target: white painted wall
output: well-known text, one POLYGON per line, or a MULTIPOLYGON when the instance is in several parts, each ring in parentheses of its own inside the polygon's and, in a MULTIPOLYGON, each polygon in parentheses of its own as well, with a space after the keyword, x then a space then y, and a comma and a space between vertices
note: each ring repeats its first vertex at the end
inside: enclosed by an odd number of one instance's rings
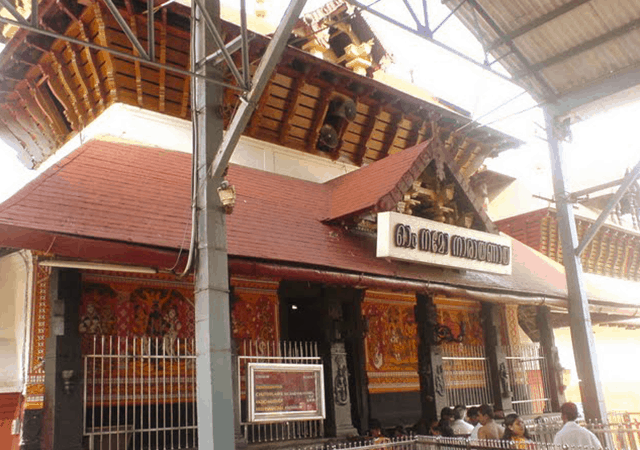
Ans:
POLYGON ((25 380, 29 335, 25 331, 29 329, 28 324, 30 318, 28 313, 30 304, 32 272, 30 252, 20 251, 0 258, 0 393, 11 392, 22 392, 25 380))
MULTIPOLYGON (((124 104, 116 103, 110 107, 88 126, 65 145, 39 169, 38 173, 49 167, 78 148, 84 143, 92 139, 116 140, 129 143, 162 148, 169 150, 191 153, 192 143, 191 122, 124 104)), ((323 182, 357 169, 356 166, 332 160, 243 136, 231 158, 232 163, 309 181, 323 182)))

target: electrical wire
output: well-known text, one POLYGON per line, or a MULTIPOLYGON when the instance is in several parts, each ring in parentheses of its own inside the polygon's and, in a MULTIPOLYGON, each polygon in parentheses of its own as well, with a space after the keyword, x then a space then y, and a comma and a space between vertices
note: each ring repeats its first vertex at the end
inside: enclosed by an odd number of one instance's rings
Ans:
POLYGON ((470 122, 457 128, 454 132, 458 132, 471 125, 478 122, 481 119, 489 115, 510 103, 523 95, 527 93, 527 91, 522 91, 522 92, 499 105, 487 112, 481 115, 470 122))
MULTIPOLYGON (((196 181, 197 175, 198 147, 199 149, 198 132, 198 127, 197 112, 194 107, 193 100, 195 97, 195 81, 192 77, 190 84, 191 106, 192 132, 192 166, 191 183, 192 187, 191 204, 191 210, 192 214, 191 221, 191 236, 190 240, 188 258, 183 272, 179 274, 180 279, 188 274, 193 263, 193 258, 195 251, 195 243, 197 224, 197 185, 196 181)), ((194 46, 194 40, 192 37, 190 40, 191 70, 195 72, 196 68, 194 46)), ((191 30, 195 30, 195 14, 191 14, 191 30)), ((178 264, 182 250, 182 247, 175 264, 178 264)))

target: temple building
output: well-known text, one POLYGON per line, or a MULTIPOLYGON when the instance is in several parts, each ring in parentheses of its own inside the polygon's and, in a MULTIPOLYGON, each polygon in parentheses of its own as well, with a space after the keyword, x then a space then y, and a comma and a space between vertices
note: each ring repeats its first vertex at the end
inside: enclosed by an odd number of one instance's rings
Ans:
MULTIPOLYGON (((220 195, 226 209, 237 420, 237 438, 253 446, 341 440, 366 433, 373 418, 387 427, 412 425, 437 413, 443 406, 493 404, 495 408, 531 416, 557 411, 563 399, 562 375, 554 343, 551 316, 566 310, 567 287, 560 265, 516 239, 503 235, 487 214, 486 192, 472 178, 484 161, 522 142, 489 127, 457 132, 472 120, 467 112, 383 73, 392 56, 359 13, 337 0, 301 19, 233 156, 220 195)), ((114 54, 6 28, 7 46, 0 55, 0 135, 29 167, 50 166, 0 207, 0 295, 9 313, 2 316, 3 365, 7 373, 0 386, 0 409, 12 426, 0 428, 0 441, 25 449, 136 448, 194 448, 197 444, 193 271, 183 275, 191 230, 191 110, 189 77, 121 58, 114 54), (51 164, 53 154, 67 155, 51 164)), ((56 31, 130 52, 134 49, 101 1, 43 1, 38 12, 42 23, 56 31)), ((178 2, 166 2, 155 12, 156 52, 161 62, 189 69, 190 9, 178 2)), ((611 292, 593 289, 588 296, 598 315, 633 315, 639 308, 621 311, 611 292)), ((133 30, 145 30, 147 20, 138 2, 126 0, 118 7, 133 30)), ((255 20, 250 59, 254 68, 268 43, 255 20)), ((221 114, 227 127, 238 99, 237 90, 227 88, 221 114)), ((239 27, 226 20, 221 24, 225 43, 239 36, 239 27)))

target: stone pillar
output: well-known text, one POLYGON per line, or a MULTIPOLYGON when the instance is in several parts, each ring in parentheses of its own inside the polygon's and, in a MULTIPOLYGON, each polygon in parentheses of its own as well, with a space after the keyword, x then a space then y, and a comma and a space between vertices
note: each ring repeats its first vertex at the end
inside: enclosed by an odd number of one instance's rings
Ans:
POLYGON ((77 270, 67 269, 52 270, 51 279, 51 331, 46 344, 45 369, 45 390, 42 444, 44 450, 81 450, 83 431, 83 370, 79 328, 79 310, 81 295, 81 275, 77 270))
POLYGON ((20 450, 41 450, 42 438, 43 412, 42 409, 25 409, 23 415, 23 419, 20 450))
POLYGON ((559 412, 561 406, 565 401, 563 380, 562 367, 560 363, 557 347, 555 345, 555 339, 551 322, 551 317, 549 307, 545 306, 539 306, 536 318, 538 327, 540 334, 540 342, 544 357, 545 357, 548 371, 549 391, 547 394, 550 398, 551 411, 555 412, 559 412))
POLYGON ((327 415, 326 428, 328 434, 338 437, 343 437, 357 435, 357 431, 353 425, 351 414, 351 405, 349 387, 349 372, 347 364, 347 355, 343 338, 341 331, 343 318, 341 301, 337 297, 341 294, 331 289, 325 291, 328 323, 326 329, 329 344, 327 353, 324 362, 325 366, 324 371, 326 395, 325 394, 327 415))
POLYGON ((443 407, 448 406, 448 401, 446 393, 441 349, 436 344, 436 335, 437 319, 436 308, 433 301, 433 296, 425 294, 416 294, 417 300, 415 315, 417 323, 419 343, 418 350, 420 385, 421 392, 422 414, 424 419, 437 417, 443 407))
POLYGON ((494 409, 504 411, 505 415, 514 412, 512 405, 512 391, 511 382, 509 375, 506 350, 500 338, 502 323, 500 313, 501 305, 486 303, 482 303, 482 317, 485 339, 485 349, 491 377, 490 382, 493 390, 494 398, 494 409))

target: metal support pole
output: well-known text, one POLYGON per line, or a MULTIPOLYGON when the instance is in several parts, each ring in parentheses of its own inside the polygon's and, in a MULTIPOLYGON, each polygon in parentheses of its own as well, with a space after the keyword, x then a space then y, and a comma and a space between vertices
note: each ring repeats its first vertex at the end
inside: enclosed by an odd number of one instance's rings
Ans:
POLYGON ((547 108, 544 108, 547 136, 550 151, 554 190, 557 206, 558 227, 563 247, 563 261, 566 273, 569 302, 570 325, 573 349, 579 379, 582 402, 587 420, 599 420, 606 424, 607 418, 604 397, 599 378, 595 344, 588 302, 583 282, 583 274, 581 262, 575 251, 577 244, 577 232, 572 205, 568 200, 569 192, 565 176, 561 140, 558 135, 560 125, 547 108))
MULTIPOLYGON (((216 85, 209 85, 201 79, 194 79, 193 106, 195 112, 194 155, 196 162, 196 179, 197 265, 195 281, 195 314, 198 440, 198 449, 235 449, 235 418, 232 377, 232 351, 231 347, 225 214, 221 206, 217 190, 221 180, 208 178, 207 169, 223 137, 223 120, 219 112, 223 103, 223 89, 216 85)), ((192 10, 192 39, 193 63, 202 76, 218 77, 222 75, 217 70, 204 62, 206 56, 216 50, 213 41, 207 39, 202 9, 194 3, 192 10)), ((198 4, 208 9, 208 14, 214 25, 220 27, 220 0, 207 0, 198 4)))
POLYGON ((253 78, 252 87, 247 96, 243 98, 232 120, 211 166, 210 175, 215 179, 220 178, 228 163, 232 152, 240 138, 270 78, 274 68, 279 62, 293 28, 307 0, 292 0, 286 11, 263 56, 253 78))

